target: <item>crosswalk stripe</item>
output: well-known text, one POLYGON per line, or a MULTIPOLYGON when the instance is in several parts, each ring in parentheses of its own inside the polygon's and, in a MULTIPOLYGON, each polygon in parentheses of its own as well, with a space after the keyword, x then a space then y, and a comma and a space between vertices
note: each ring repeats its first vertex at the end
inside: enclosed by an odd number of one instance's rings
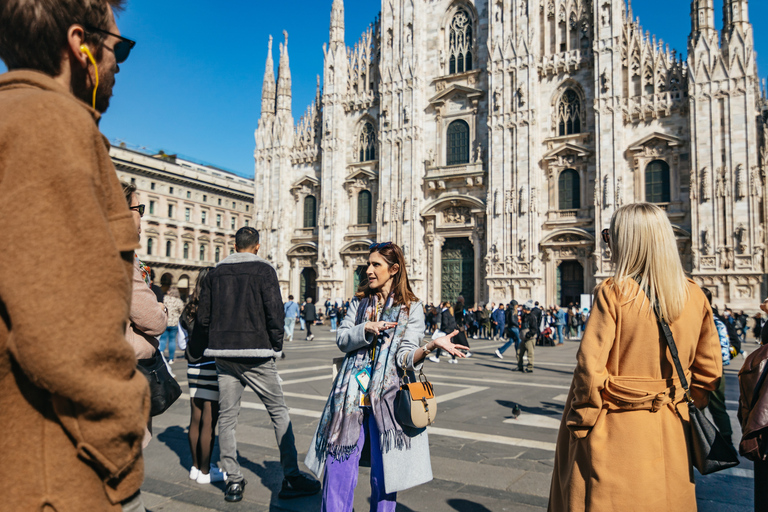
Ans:
POLYGON ((541 388, 564 389, 570 389, 570 386, 562 385, 547 384, 506 380, 460 377, 452 375, 437 374, 430 372, 430 376, 456 381, 463 381, 483 383, 494 384, 499 384, 515 386, 523 386, 541 388))
POLYGON ((513 424, 534 427, 552 429, 558 430, 560 427, 561 420, 550 416, 546 416, 527 413, 522 413, 517 419, 513 418, 505 419, 502 423, 509 424, 513 424))

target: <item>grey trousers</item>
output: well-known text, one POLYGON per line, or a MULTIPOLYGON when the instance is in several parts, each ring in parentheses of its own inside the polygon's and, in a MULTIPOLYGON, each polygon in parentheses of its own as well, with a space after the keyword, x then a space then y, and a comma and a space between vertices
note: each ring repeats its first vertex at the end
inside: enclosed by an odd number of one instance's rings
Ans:
POLYGON ((254 391, 265 406, 269 415, 275 432, 282 467, 285 476, 295 476, 299 474, 295 441, 289 414, 278 379, 274 358, 258 364, 242 364, 216 358, 219 388, 219 442, 223 469, 228 475, 227 482, 238 482, 244 480, 237 458, 236 430, 241 399, 245 384, 254 391))
POLYGON ((140 492, 137 492, 134 496, 121 503, 122 508, 122 512, 146 512, 140 492))

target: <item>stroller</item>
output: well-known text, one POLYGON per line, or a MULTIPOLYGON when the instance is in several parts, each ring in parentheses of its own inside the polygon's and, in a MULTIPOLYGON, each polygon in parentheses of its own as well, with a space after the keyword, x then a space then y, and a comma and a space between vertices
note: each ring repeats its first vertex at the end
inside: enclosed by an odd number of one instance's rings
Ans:
POLYGON ((540 346, 555 346, 555 343, 553 335, 553 329, 550 327, 546 327, 540 334, 536 344, 540 346))

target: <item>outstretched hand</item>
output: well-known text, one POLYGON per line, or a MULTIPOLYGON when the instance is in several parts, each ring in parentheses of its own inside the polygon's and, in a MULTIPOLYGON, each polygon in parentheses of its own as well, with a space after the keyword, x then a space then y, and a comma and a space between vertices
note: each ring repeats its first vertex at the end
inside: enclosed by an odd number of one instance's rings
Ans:
POLYGON ((469 350, 469 347, 457 344, 455 344, 450 340, 459 333, 458 329, 453 331, 453 332, 444 336, 437 338, 432 341, 435 347, 441 349, 458 358, 465 358, 466 354, 459 350, 469 350))

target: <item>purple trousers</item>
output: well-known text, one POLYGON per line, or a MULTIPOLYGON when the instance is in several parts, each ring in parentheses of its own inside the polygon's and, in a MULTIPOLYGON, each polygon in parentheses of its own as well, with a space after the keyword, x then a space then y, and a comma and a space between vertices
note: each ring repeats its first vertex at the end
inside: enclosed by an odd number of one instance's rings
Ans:
POLYGON ((322 512, 352 512, 354 504, 354 491, 358 482, 359 464, 366 437, 370 438, 370 448, 371 470, 370 479, 371 489, 370 512, 395 512, 397 493, 385 494, 382 457, 379 435, 375 419, 366 409, 357 446, 348 459, 344 461, 339 461, 330 456, 327 457, 324 477, 323 490, 322 512))

